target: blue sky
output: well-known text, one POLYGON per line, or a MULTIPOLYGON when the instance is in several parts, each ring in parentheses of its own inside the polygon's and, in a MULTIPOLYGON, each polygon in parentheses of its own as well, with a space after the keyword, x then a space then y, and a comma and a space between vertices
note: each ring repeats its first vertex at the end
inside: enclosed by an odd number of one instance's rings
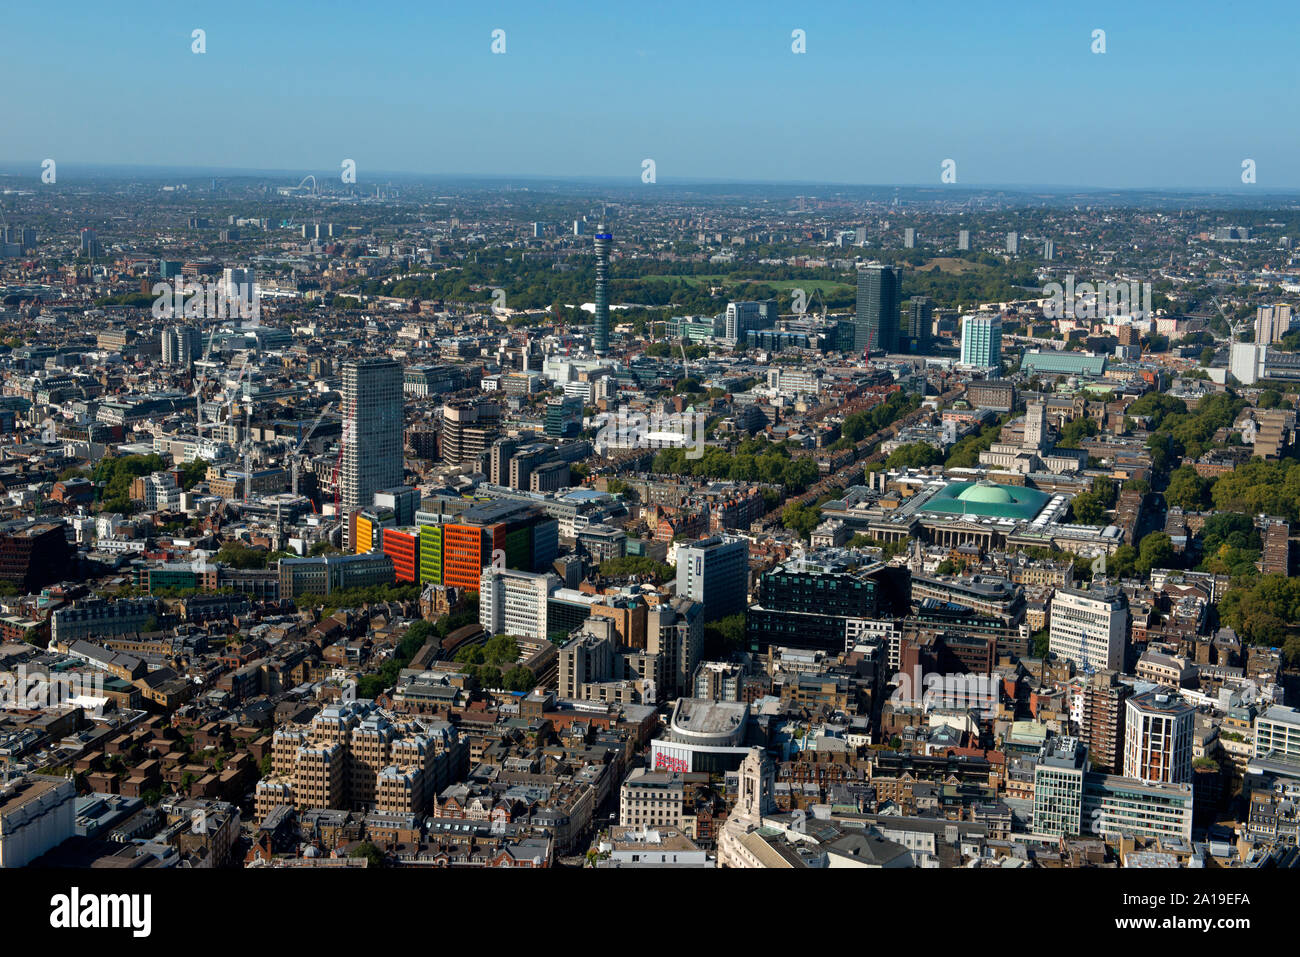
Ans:
POLYGON ((588 2, 464 3, 134 2, 123 5, 64 0, 57 16, 41 4, 11 4, 4 23, 8 96, 0 100, 0 161, 101 163, 328 171, 352 157, 363 185, 369 172, 640 178, 642 159, 654 158, 659 182, 699 179, 937 185, 943 159, 957 161, 957 183, 1239 189, 1241 161, 1256 160, 1259 189, 1300 187, 1300 103, 1293 8, 1283 2, 893 2, 588 2), (191 53, 191 30, 206 30, 207 53, 191 53), (791 30, 806 30, 807 53, 791 53, 791 30), (491 54, 491 31, 506 30, 506 54, 491 54), (1092 30, 1105 29, 1107 53, 1090 52, 1092 30))

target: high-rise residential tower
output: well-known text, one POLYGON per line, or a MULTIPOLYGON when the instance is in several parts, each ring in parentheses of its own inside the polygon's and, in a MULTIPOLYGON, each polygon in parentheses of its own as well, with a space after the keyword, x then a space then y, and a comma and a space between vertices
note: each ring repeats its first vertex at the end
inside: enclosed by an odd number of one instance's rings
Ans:
POLYGON ((594 349, 597 354, 603 356, 608 353, 609 341, 608 271, 609 265, 609 253, 612 240, 612 233, 608 232, 604 225, 599 225, 595 237, 595 250, 596 256, 594 316, 595 320, 594 349))
POLYGON ((926 352, 930 344, 933 322, 933 302, 926 296, 916 296, 910 301, 907 335, 910 347, 914 352, 921 353, 926 352))
POLYGON ((870 265, 859 270, 857 277, 857 305, 854 332, 854 349, 859 352, 890 353, 897 351, 900 303, 901 272, 895 267, 880 265, 870 265))
POLYGON ((1192 741, 1195 711, 1192 706, 1167 689, 1159 688, 1130 697, 1126 702, 1124 763, 1123 772, 1126 777, 1137 778, 1148 783, 1186 783, 1192 780, 1192 741))
POLYGON ((373 505, 375 492, 403 485, 403 377, 401 365, 392 359, 378 357, 346 361, 343 368, 344 432, 343 466, 340 476, 342 506, 346 511, 373 505))
POLYGON ((983 315, 973 314, 963 318, 960 364, 969 368, 992 369, 1001 369, 1001 338, 1002 330, 1000 317, 996 315, 983 315))

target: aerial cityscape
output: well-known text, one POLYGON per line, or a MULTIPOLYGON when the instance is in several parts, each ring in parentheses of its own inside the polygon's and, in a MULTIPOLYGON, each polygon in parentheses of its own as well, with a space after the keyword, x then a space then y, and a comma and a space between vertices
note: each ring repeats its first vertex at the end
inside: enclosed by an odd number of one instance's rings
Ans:
MULTIPOLYGON (((1212 870, 1227 876, 1300 866, 1300 587, 1292 576, 1300 517, 1300 187, 1293 134, 1235 149, 1214 175, 1199 156, 1168 182, 1105 165, 968 178, 959 136, 894 184, 792 154, 726 169, 684 161, 698 113, 681 141, 562 174, 563 151, 545 139, 531 165, 527 136, 421 168, 367 126, 361 93, 340 93, 339 118, 362 138, 305 164, 268 140, 267 151, 134 154, 87 115, 85 139, 43 150, 44 121, 20 114, 13 157, 0 163, 0 868, 39 868, 64 889, 50 926, 89 927, 70 871, 288 870, 555 869, 1212 870)), ((178 95, 260 55, 214 65, 232 39, 215 18, 167 27, 168 61, 201 60, 208 79, 178 78, 178 95)), ((1073 60, 1124 62, 1124 13, 1111 10, 1112 27, 1044 26, 1073 60)), ((506 18, 462 28, 484 75, 533 41, 506 18)), ((832 38, 767 9, 772 74, 832 38)), ((567 80, 541 79, 526 101, 568 89, 567 80)), ((291 89, 265 104, 292 124, 291 89)), ((601 121, 601 89, 573 94, 601 121)), ((220 118, 226 145, 241 123, 237 110, 220 118)), ((628 60, 653 56, 661 25, 628 60)))

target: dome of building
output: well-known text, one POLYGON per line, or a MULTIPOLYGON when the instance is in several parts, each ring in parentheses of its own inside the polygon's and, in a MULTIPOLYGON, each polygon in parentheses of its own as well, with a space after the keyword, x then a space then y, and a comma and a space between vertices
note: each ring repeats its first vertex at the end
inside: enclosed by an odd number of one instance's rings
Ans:
POLYGON ((1015 498, 1007 487, 988 482, 980 482, 969 486, 956 496, 957 500, 964 502, 971 502, 995 505, 1007 505, 1015 503, 1015 498))

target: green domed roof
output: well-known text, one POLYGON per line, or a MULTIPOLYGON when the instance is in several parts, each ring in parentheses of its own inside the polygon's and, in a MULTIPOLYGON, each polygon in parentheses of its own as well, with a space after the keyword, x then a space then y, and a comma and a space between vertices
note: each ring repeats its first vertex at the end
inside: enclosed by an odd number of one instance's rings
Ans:
POLYGON ((1020 486, 1003 485, 987 481, 975 482, 951 482, 921 506, 920 510, 926 512, 939 512, 967 516, 981 516, 1029 521, 1039 514, 1050 499, 1049 495, 1037 489, 1020 486))
POLYGON ((1006 487, 991 483, 977 483, 969 486, 956 496, 959 501, 989 504, 1011 504, 1015 503, 1015 498, 1006 487))

